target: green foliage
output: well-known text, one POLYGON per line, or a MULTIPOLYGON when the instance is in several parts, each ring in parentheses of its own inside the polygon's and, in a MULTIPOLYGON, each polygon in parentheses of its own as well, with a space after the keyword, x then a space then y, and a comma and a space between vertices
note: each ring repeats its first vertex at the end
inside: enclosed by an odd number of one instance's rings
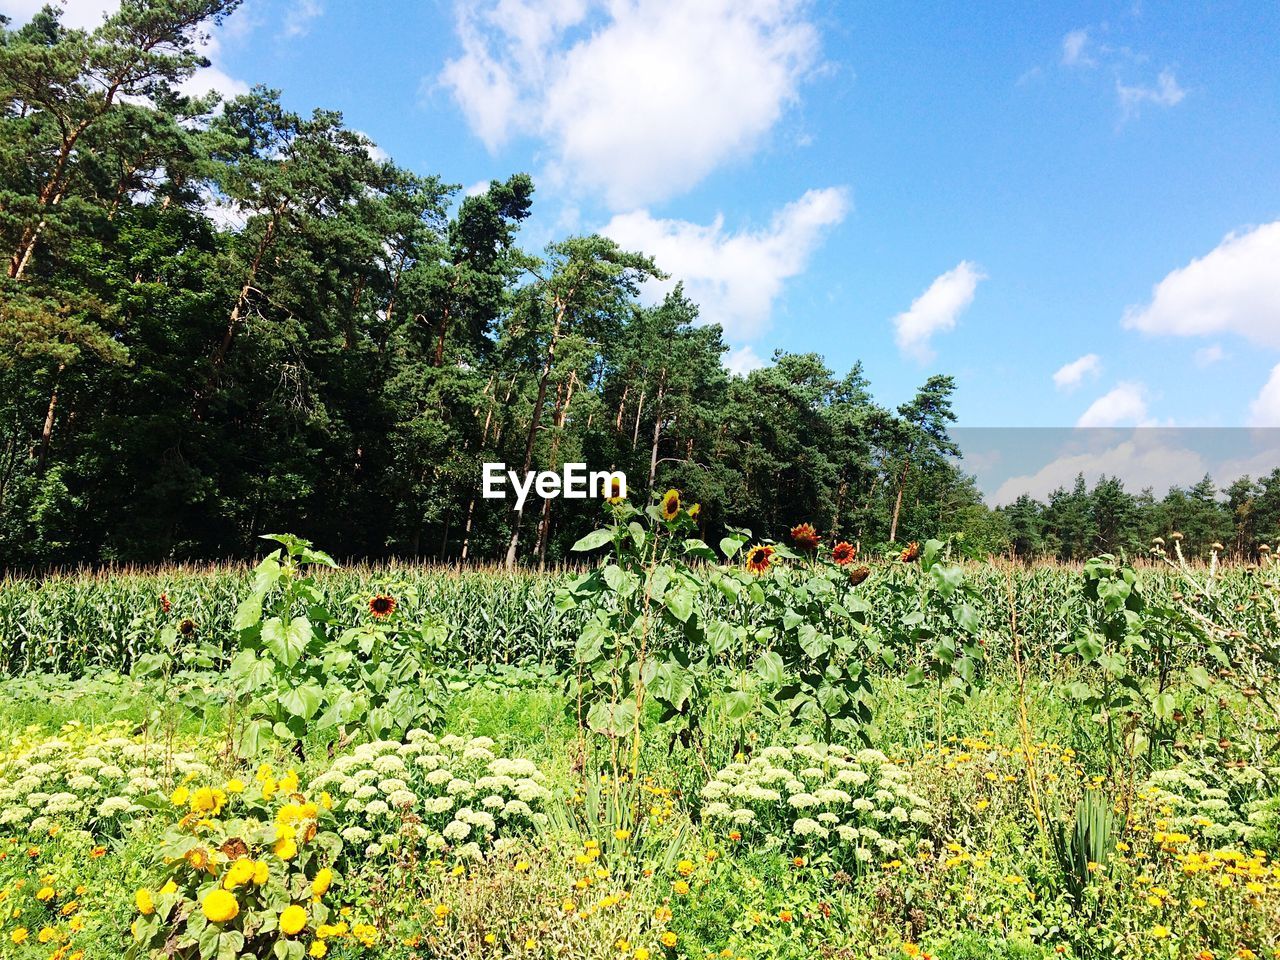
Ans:
POLYGON ((304 540, 288 535, 271 535, 282 547, 257 564, 251 593, 239 604, 233 626, 237 632, 238 648, 228 665, 228 676, 246 721, 238 743, 249 755, 260 751, 271 737, 299 744, 310 735, 330 740, 350 737, 357 728, 376 738, 400 734, 412 728, 431 725, 439 716, 445 687, 432 658, 448 631, 432 623, 414 628, 392 622, 344 623, 340 613, 328 609, 309 569, 315 565, 335 567, 334 561, 304 540))
POLYGON ((1073 821, 1069 824, 1056 824, 1050 834, 1064 890, 1077 907, 1083 906, 1085 892, 1097 871, 1105 871, 1123 831, 1125 818, 1115 812, 1114 803, 1098 790, 1087 790, 1077 802, 1073 821))

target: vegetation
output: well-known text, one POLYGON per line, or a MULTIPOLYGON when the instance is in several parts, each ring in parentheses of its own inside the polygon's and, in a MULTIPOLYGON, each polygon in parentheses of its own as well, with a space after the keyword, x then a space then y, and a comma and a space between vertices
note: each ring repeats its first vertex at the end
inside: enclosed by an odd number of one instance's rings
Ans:
POLYGON ((304 540, 280 535, 256 569, 7 582, 7 680, 1 681, 0 896, 4 950, 17 957, 528 957, 883 956, 1263 957, 1280 948, 1280 879, 1270 861, 1280 847, 1280 694, 1271 639, 1280 627, 1280 569, 1190 565, 1175 549, 1139 569, 1102 556, 1077 569, 974 562, 940 539, 870 559, 802 523, 781 543, 735 528, 714 549, 696 536, 698 510, 673 489, 652 500, 607 503, 604 525, 575 544, 586 567, 557 576, 376 567, 345 572, 304 540), (74 633, 103 616, 127 623, 123 645, 77 653, 74 633))

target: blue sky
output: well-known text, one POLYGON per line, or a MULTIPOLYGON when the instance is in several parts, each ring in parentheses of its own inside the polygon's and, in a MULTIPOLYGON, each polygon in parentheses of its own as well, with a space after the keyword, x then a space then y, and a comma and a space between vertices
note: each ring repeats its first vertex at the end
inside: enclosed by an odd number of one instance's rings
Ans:
MULTIPOLYGON (((962 426, 1280 426, 1280 5, 1253 2, 899 5, 788 0, 438 2, 250 0, 213 38, 208 82, 231 92, 257 82, 280 88, 292 108, 334 107, 401 164, 467 186, 523 169, 538 181, 536 214, 523 239, 531 249, 568 232, 602 231, 653 254, 725 327, 742 370, 779 349, 820 352, 838 373, 861 359, 879 400, 900 403, 932 372, 954 374, 962 426)), ((68 17, 89 22, 110 4, 105 0, 70 0, 68 17)), ((37 0, 0 0, 0 11, 23 15, 37 0)))

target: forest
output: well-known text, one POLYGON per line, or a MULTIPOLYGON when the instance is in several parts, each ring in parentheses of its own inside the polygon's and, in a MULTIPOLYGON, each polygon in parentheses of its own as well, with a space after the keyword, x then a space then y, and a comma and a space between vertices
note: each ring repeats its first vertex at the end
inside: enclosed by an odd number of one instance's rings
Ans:
POLYGON ((598 502, 532 499, 522 512, 478 497, 483 462, 552 471, 569 461, 625 471, 640 500, 673 487, 701 506, 700 532, 712 537, 733 526, 777 537, 801 521, 867 547, 962 532, 975 552, 1079 560, 1100 551, 1143 551, 1156 536, 1180 529, 1201 554, 1215 541, 1244 558, 1280 529, 1280 470, 1259 484, 1245 477, 1224 493, 1204 484, 1157 499, 1108 480, 993 511, 984 505, 950 435, 954 378, 933 375, 901 406, 878 404, 860 364, 839 374, 815 354, 776 353, 770 365, 742 376, 726 371, 723 330, 705 323, 677 281, 657 300, 647 282, 665 278, 649 257, 596 235, 566 237, 532 253, 519 234, 536 201, 532 178, 518 172, 475 193, 396 165, 331 110, 293 113, 274 90, 260 88, 227 102, 184 94, 182 85, 202 63, 198 37, 238 7, 238 0, 132 2, 94 32, 64 28, 54 7, 0 33, 0 240, 6 260, 0 303, 0 568, 246 557, 262 534, 283 528, 322 540, 341 556, 554 563, 597 521, 598 502))

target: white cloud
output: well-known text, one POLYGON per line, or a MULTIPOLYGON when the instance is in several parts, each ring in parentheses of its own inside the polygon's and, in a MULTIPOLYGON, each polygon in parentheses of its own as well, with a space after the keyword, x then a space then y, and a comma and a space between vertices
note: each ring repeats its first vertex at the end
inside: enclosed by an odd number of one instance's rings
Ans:
POLYGON ((1133 425, 1144 425, 1147 421, 1147 389, 1141 382, 1123 382, 1093 402, 1077 421, 1076 427, 1109 427, 1133 425))
POLYGON ((766 362, 759 357, 751 345, 745 345, 732 351, 725 357, 724 365, 731 374, 745 376, 752 371, 767 366, 766 362))
POLYGON ((1062 64, 1068 66, 1093 66, 1097 63, 1086 52, 1088 37, 1088 29, 1079 29, 1068 32, 1064 37, 1062 43, 1062 64))
POLYGON ((1048 463, 1034 473, 1010 477, 1001 484, 991 498, 993 505, 1009 504, 1025 493, 1044 501, 1053 490, 1061 487, 1070 488, 1082 472, 1090 487, 1103 477, 1115 476, 1121 478, 1126 488, 1134 492, 1150 486, 1161 496, 1172 485, 1187 486, 1199 481, 1208 470, 1207 460, 1199 453, 1186 447, 1167 443, 1166 431, 1135 431, 1128 437, 1103 448, 1066 454, 1048 463))
POLYGON ((655 218, 645 209, 615 216, 600 231, 626 248, 649 253, 663 270, 673 278, 653 287, 657 290, 666 290, 682 279, 688 296, 699 304, 703 321, 722 324, 730 338, 751 339, 768 328, 773 303, 781 292, 785 281, 801 273, 825 232, 848 214, 852 202, 845 188, 812 189, 776 213, 766 229, 729 232, 721 215, 708 226, 681 220, 655 218))
POLYGON ((294 38, 302 36, 309 32, 312 21, 322 15, 324 11, 324 7, 320 0, 296 0, 285 14, 284 27, 284 36, 288 38, 294 38))
POLYGON ((1272 369, 1269 378, 1259 394, 1253 401, 1250 408, 1250 425, 1257 427, 1280 427, 1280 363, 1272 369))
POLYGON ((1127 309, 1123 325, 1148 333, 1182 336, 1202 336, 1233 333, 1264 346, 1280 347, 1280 220, 1244 232, 1228 235, 1214 250, 1169 274, 1154 287, 1149 305, 1127 309))
POLYGON ((928 289, 913 301, 909 309, 893 318, 897 344, 902 352, 926 362, 934 356, 929 343, 935 334, 949 331, 955 327, 959 316, 973 301, 978 283, 986 277, 976 265, 969 261, 962 261, 959 265, 935 279, 928 289))
POLYGON ((688 190, 720 165, 750 153, 797 98, 800 82, 817 66, 819 42, 816 28, 806 18, 807 0, 703 0, 697 3, 670 3, 663 0, 491 0, 486 5, 458 2, 456 23, 463 53, 446 64, 438 79, 458 103, 473 131, 494 151, 517 133, 535 136, 545 143, 551 179, 602 194, 615 211, 658 201, 688 190))
POLYGON ((1181 102, 1186 96, 1186 90, 1179 85, 1172 70, 1166 68, 1160 72, 1154 86, 1126 85, 1117 78, 1116 90, 1124 116, 1136 115, 1143 104, 1150 103, 1158 106, 1171 107, 1181 102))
POLYGON ((1070 390, 1081 384, 1086 377, 1097 378, 1101 371, 1101 358, 1096 354, 1090 353, 1062 366, 1054 373, 1052 378, 1055 385, 1059 390, 1070 390))
POLYGON ((1215 343, 1199 349, 1194 353, 1193 358, 1196 365, 1200 367, 1207 367, 1228 358, 1228 356, 1220 344, 1215 343))
MULTIPOLYGON (((60 4, 55 0, 55 5, 62 5, 64 9, 62 23, 69 27, 91 29, 100 26, 106 14, 115 12, 119 6, 119 0, 63 0, 60 4)), ((0 13, 10 17, 16 23, 20 24, 25 22, 51 0, 0 0, 0 13)))

